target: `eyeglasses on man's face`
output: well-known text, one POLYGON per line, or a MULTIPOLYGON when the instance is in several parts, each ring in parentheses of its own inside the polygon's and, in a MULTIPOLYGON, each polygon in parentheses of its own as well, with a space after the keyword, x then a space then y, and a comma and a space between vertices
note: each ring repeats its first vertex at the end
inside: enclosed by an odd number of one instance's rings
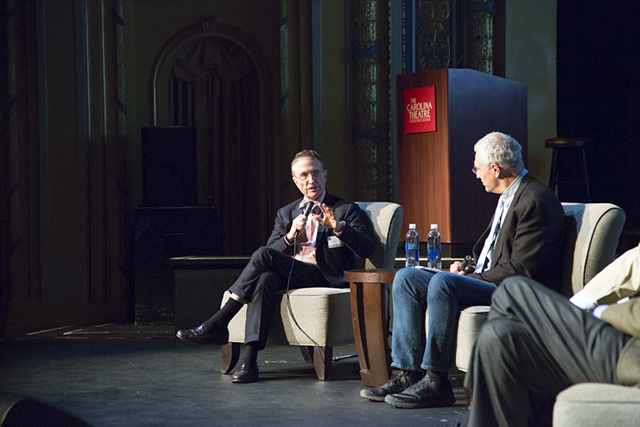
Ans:
POLYGON ((478 174, 491 168, 492 165, 483 170, 478 169, 475 164, 471 170, 474 175, 478 176, 478 174))
POLYGON ((319 179, 322 175, 324 171, 318 170, 313 170, 313 171, 309 173, 305 172, 300 175, 301 176, 294 177, 302 181, 307 182, 308 182, 311 177, 312 177, 314 181, 319 179))

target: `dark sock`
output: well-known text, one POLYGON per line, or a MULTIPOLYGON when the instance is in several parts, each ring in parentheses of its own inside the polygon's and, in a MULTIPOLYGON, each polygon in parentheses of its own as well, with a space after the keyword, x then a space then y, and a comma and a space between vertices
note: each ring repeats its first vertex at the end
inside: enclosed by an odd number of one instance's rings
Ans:
POLYGON ((258 348, 257 343, 251 342, 245 344, 243 363, 247 365, 256 364, 257 362, 257 357, 259 349, 258 348))
POLYGON ((420 371, 407 371, 409 377, 415 380, 419 380, 423 378, 424 377, 424 373, 421 369, 420 371))
POLYGON ((428 370, 427 375, 431 380, 437 388, 442 384, 448 382, 448 372, 441 372, 428 370))
POLYGON ((200 327, 204 332, 209 332, 218 329, 226 328, 233 317, 239 312, 243 305, 243 304, 237 301, 232 298, 230 298, 220 310, 209 319, 203 323, 200 327))

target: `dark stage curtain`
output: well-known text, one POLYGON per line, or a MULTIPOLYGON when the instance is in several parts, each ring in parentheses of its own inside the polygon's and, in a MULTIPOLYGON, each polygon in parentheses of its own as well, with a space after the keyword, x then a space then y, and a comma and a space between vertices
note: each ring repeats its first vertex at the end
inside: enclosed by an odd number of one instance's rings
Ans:
POLYGON ((251 210, 252 202, 258 200, 261 194, 266 194, 265 179, 260 176, 260 168, 256 166, 261 162, 259 140, 258 78, 254 64, 240 46, 224 38, 203 38, 187 46, 174 65, 170 85, 171 117, 175 126, 194 126, 197 131, 199 194, 199 204, 213 204, 218 210, 221 230, 224 235, 223 250, 224 255, 247 255, 264 243, 255 216, 256 212, 251 210))

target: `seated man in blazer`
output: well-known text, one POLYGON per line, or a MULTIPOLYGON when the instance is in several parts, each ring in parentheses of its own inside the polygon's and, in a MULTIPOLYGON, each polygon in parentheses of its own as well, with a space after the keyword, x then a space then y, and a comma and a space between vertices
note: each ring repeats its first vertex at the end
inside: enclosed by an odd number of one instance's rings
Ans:
POLYGON ((305 150, 295 155, 291 165, 293 180, 303 196, 278 210, 274 228, 267 244, 254 252, 249 263, 236 281, 229 289, 231 297, 219 311, 195 329, 179 330, 176 335, 182 340, 200 344, 227 344, 229 335, 228 323, 246 303, 247 311, 245 335, 245 349, 242 366, 233 376, 233 383, 250 383, 258 380, 257 353, 265 347, 274 312, 277 307, 279 291, 308 287, 346 287, 347 283, 343 281, 343 271, 358 267, 356 258, 363 260, 371 255, 379 243, 369 217, 356 203, 345 201, 326 192, 327 171, 319 154, 312 150, 305 150))
POLYGON ((523 165, 521 146, 513 137, 494 131, 476 142, 473 172, 488 192, 500 195, 494 217, 473 249, 476 265, 460 270, 460 262, 452 263, 449 272, 424 271, 417 268, 404 268, 395 275, 392 288, 394 311, 392 342, 392 366, 402 370, 401 374, 379 387, 361 390, 361 396, 371 401, 383 401, 396 407, 413 408, 451 406, 456 402, 448 376, 453 358, 458 320, 461 307, 490 304, 492 294, 504 278, 521 274, 543 282, 547 286, 559 289, 562 257, 558 256, 565 244, 564 231, 565 214, 561 204, 552 190, 531 176, 523 165), (428 308, 429 320, 425 343, 425 313, 428 308))
POLYGON ((640 246, 627 252, 600 272, 583 289, 594 301, 607 303, 586 310, 572 304, 569 300, 528 278, 518 277, 506 279, 494 294, 488 321, 483 327, 473 351, 470 369, 465 378, 465 386, 472 390, 472 400, 468 422, 469 426, 551 425, 553 404, 558 393, 574 384, 588 382, 610 383, 636 387, 640 386, 640 298, 624 298, 636 294, 640 287, 640 246), (623 296, 623 301, 614 303, 623 296))

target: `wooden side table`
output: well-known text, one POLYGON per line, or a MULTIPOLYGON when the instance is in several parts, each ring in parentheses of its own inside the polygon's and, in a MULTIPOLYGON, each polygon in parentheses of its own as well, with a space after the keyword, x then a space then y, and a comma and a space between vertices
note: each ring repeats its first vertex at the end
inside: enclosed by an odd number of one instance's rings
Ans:
POLYGON ((386 284, 392 283, 397 269, 345 270, 344 279, 350 283, 352 321, 360 368, 361 379, 365 385, 376 387, 383 385, 391 378, 391 358, 388 339, 389 334, 388 307, 389 288, 386 284))

